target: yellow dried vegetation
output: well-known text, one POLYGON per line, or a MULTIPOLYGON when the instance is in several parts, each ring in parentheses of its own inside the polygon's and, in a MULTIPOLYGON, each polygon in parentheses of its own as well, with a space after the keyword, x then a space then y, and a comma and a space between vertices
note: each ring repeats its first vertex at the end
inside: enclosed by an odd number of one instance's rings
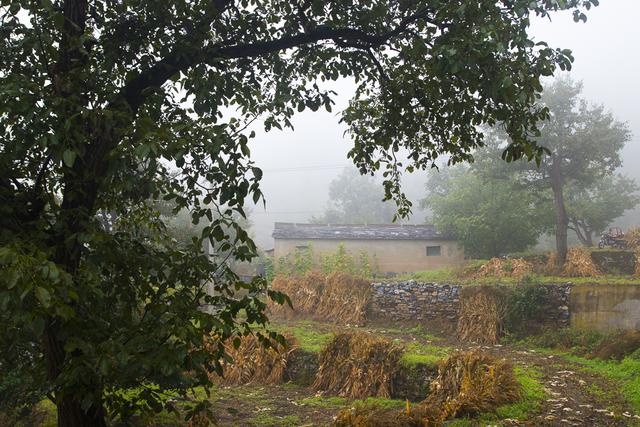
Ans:
POLYGON ((321 318, 327 320, 332 320, 342 324, 357 325, 362 325, 365 321, 367 305, 370 303, 371 294, 370 283, 363 279, 358 278, 346 273, 336 272, 329 275, 326 280, 326 285, 320 298, 318 306, 316 310, 316 315, 321 318))
POLYGON ((286 304, 279 304, 269 301, 269 307, 273 315, 277 317, 282 317, 287 319, 303 317, 314 312, 319 302, 325 287, 325 275, 316 271, 309 271, 304 276, 298 277, 290 277, 282 275, 276 276, 271 285, 272 289, 278 291, 285 293, 292 300, 293 309, 286 304))
POLYGON ((371 289, 367 281, 342 272, 334 272, 327 276, 319 272, 309 271, 302 277, 293 277, 277 276, 272 283, 272 289, 280 291, 288 295, 292 302, 293 310, 286 305, 269 303, 272 314, 277 317, 292 318, 311 318, 349 325, 364 325, 366 314, 366 309, 371 297, 371 289))
POLYGON ((430 386, 430 392, 427 398, 423 403, 427 408, 426 413, 437 423, 451 418, 463 416, 470 416, 480 413, 490 411, 501 405, 518 401, 522 396, 521 386, 515 377, 513 368, 507 361, 479 352, 459 352, 453 354, 440 363, 437 376, 430 386))
POLYGON ((557 262, 557 253, 554 252, 550 254, 546 268, 548 273, 556 273, 565 277, 590 277, 602 275, 591 258, 591 253, 587 248, 579 247, 573 247, 568 250, 566 262, 560 271, 557 271, 556 260, 557 262))
POLYGON ((506 310, 506 292, 503 288, 496 286, 470 286, 463 287, 460 293, 460 308, 457 326, 457 335, 460 340, 485 344, 497 344, 504 330, 504 321, 506 310))
POLYGON ((318 391, 325 394, 355 398, 376 397, 389 397, 392 390, 392 380, 399 367, 399 362, 404 351, 403 347, 384 338, 370 333, 362 332, 336 334, 319 355, 319 368, 313 386, 318 391))
POLYGON ((471 278, 484 278, 488 277, 503 278, 507 277, 520 278, 529 273, 533 272, 533 265, 525 259, 519 258, 505 259, 497 258, 493 258, 482 265, 475 271, 471 274, 471 278))
POLYGON ((637 276, 640 276, 640 227, 633 227, 625 232, 625 239, 627 243, 628 248, 634 251, 636 256, 635 272, 633 273, 637 276))
POLYGON ((414 406, 407 405, 406 409, 400 411, 372 406, 364 406, 347 409, 338 414, 335 426, 346 427, 383 427, 416 426, 427 427, 442 426, 448 420, 453 418, 474 415, 495 410, 498 406, 519 401, 522 396, 522 388, 515 376, 512 366, 505 361, 480 352, 459 352, 453 354, 439 364, 437 377, 431 382, 429 395, 424 401, 414 406))
POLYGON ((282 383, 288 359, 293 350, 298 346, 293 337, 286 337, 287 346, 272 341, 272 346, 266 348, 254 334, 238 337, 240 346, 234 346, 234 338, 227 339, 223 345, 226 353, 231 360, 223 362, 223 377, 213 372, 209 375, 212 382, 225 385, 265 384, 270 385, 282 383))

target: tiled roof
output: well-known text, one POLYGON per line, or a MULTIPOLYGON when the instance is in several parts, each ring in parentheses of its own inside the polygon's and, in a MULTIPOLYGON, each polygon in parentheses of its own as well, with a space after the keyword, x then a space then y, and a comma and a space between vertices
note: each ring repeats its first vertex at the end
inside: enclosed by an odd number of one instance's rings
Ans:
POLYGON ((339 225, 327 224, 305 224, 276 222, 272 236, 276 239, 303 239, 358 240, 453 240, 453 236, 449 234, 437 231, 433 225, 374 225, 352 224, 339 225))

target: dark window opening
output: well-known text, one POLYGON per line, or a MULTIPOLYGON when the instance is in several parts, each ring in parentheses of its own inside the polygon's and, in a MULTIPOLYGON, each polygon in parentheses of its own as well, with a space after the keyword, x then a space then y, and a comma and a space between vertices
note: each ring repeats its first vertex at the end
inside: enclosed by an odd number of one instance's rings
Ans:
POLYGON ((426 255, 429 256, 441 256, 441 247, 439 246, 427 246, 426 249, 426 255))

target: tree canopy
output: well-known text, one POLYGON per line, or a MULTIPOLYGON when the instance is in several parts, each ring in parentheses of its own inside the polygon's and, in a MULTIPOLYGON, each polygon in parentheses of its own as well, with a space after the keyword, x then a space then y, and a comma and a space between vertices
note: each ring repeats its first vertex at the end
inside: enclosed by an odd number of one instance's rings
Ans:
POLYGON ((327 208, 321 216, 312 218, 312 222, 319 223, 348 224, 361 223, 378 224, 391 223, 396 212, 395 205, 389 202, 383 202, 384 192, 380 184, 373 177, 360 175, 356 169, 346 167, 339 176, 330 183, 329 190, 329 200, 327 208))
POLYGON ((499 159, 500 149, 489 147, 474 153, 474 158, 480 161, 470 166, 460 165, 432 172, 427 183, 427 196, 422 201, 423 205, 431 210, 431 216, 428 220, 436 225, 440 229, 452 232, 464 248, 467 256, 483 259, 501 256, 509 253, 524 251, 537 243, 539 236, 549 227, 549 203, 545 196, 535 192, 524 191, 518 182, 513 169, 500 174, 494 166, 499 159))
POLYGON ((291 116, 305 109, 331 108, 333 95, 321 82, 349 76, 358 84, 355 96, 342 115, 355 144, 349 155, 362 173, 384 170, 386 197, 395 197, 402 215, 410 208, 400 189, 400 172, 429 167, 438 156, 448 155, 451 163, 469 159, 471 150, 484 142, 478 126, 502 124, 513 142, 507 147, 508 158, 533 157, 543 152, 531 137, 548 112, 534 105, 541 90, 540 78, 571 66, 571 52, 534 42, 528 33, 531 18, 562 9, 573 9, 575 20, 585 20, 584 12, 598 0, 425 1, 374 1, 356 4, 350 1, 224 0, 93 0, 1 0, 0 5, 0 261, 1 345, 21 343, 34 354, 25 359, 34 371, 46 372, 45 389, 57 406, 59 426, 105 426, 105 416, 125 419, 135 410, 160 410, 164 403, 158 390, 171 389, 183 393, 192 386, 209 383, 207 371, 220 369, 221 340, 249 331, 249 324, 264 323, 263 283, 240 284, 221 257, 206 258, 199 243, 208 239, 218 252, 244 261, 255 255, 255 246, 233 215, 245 216, 244 203, 248 197, 259 203, 261 171, 250 160, 248 125, 258 119, 266 130, 291 126, 291 116), (193 222, 208 221, 199 240, 187 248, 174 246, 158 212, 148 206, 149 199, 175 202, 176 210, 188 209, 193 222), (106 212, 118 219, 107 228, 101 219, 106 212), (203 302, 217 308, 211 313, 199 310, 203 302), (212 296, 203 290, 210 282, 216 286, 212 296), (233 290, 243 287, 249 291, 240 298, 233 290), (407 160, 398 158, 401 147, 409 154, 407 160))
POLYGON ((584 186, 577 183, 568 186, 566 196, 567 208, 568 228, 574 232, 582 244, 589 247, 594 245, 594 235, 602 232, 616 219, 622 216, 626 211, 635 208, 640 202, 640 197, 637 193, 638 187, 634 180, 623 175, 618 174, 614 175, 608 175, 596 181, 592 185, 584 186))
MULTIPOLYGON (((599 181, 614 173, 621 165, 620 152, 631 135, 626 123, 619 122, 601 105, 593 105, 581 98, 582 84, 574 81, 567 77, 557 79, 545 88, 541 102, 549 109, 550 119, 540 125, 540 135, 537 139, 539 145, 548 150, 549 154, 543 157, 539 166, 532 163, 520 163, 523 171, 520 179, 532 188, 552 190, 554 202, 557 258, 559 264, 563 264, 567 254, 567 234, 569 219, 565 198, 566 187, 596 189, 599 181)), ((574 213, 581 208, 576 203, 574 213)))

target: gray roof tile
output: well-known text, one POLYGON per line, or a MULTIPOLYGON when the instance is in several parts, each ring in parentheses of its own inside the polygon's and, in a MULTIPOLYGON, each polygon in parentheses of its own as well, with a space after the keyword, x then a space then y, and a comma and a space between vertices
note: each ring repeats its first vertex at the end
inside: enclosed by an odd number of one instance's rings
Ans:
POLYGON ((399 225, 393 224, 389 225, 337 224, 304 224, 276 222, 272 236, 276 239, 307 239, 352 240, 454 240, 451 234, 437 231, 433 225, 399 225))

